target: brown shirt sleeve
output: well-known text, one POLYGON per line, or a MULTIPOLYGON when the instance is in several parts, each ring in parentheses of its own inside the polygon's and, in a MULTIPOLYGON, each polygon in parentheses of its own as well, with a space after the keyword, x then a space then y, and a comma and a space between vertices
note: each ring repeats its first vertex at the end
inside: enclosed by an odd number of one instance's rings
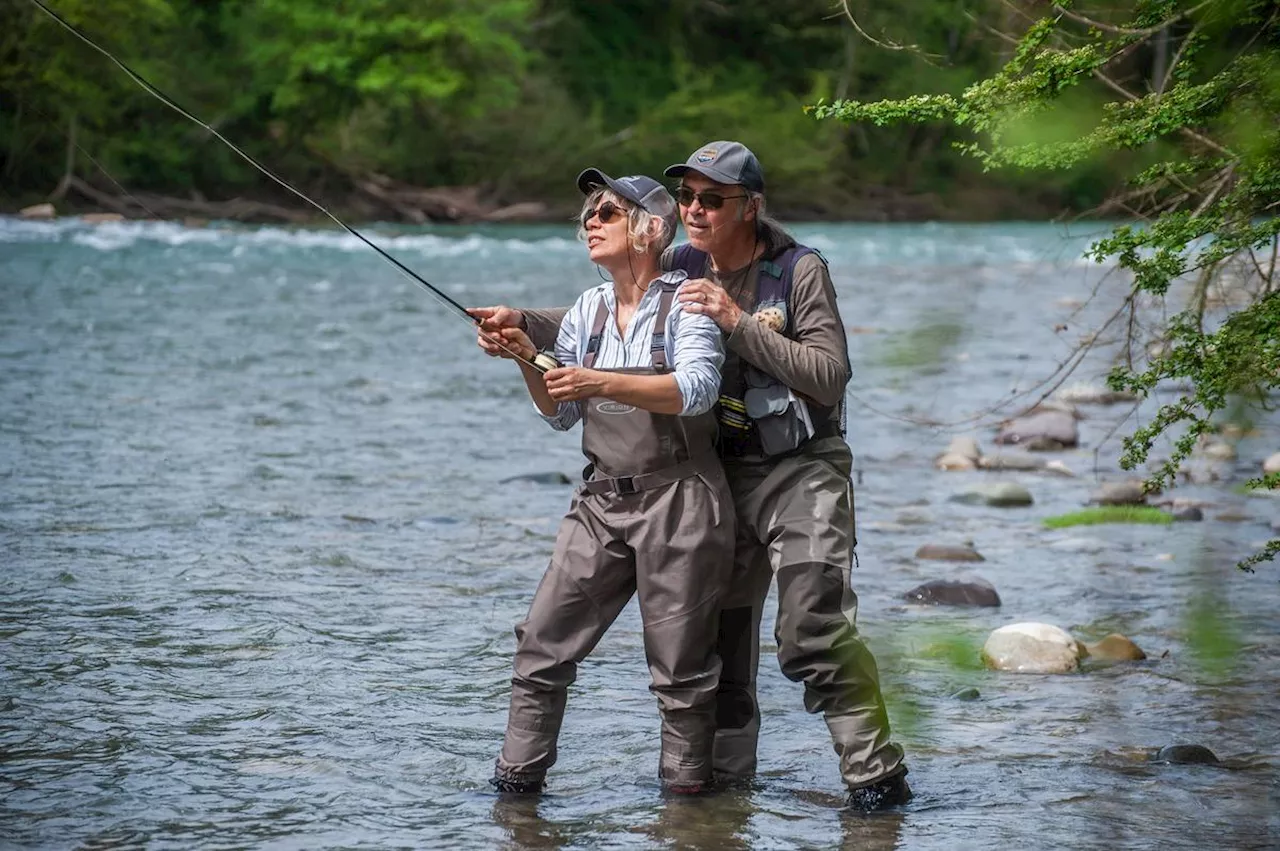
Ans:
POLYGON ((824 407, 833 406, 843 399, 845 388, 851 376, 845 331, 836 302, 836 295, 825 263, 815 255, 806 255, 796 263, 790 299, 792 339, 771 330, 745 313, 727 340, 727 347, 748 362, 777 379, 797 393, 824 407))
POLYGON ((563 319, 569 310, 565 307, 538 309, 520 308, 525 321, 525 330, 535 347, 541 350, 545 349, 554 350, 557 337, 563 319))

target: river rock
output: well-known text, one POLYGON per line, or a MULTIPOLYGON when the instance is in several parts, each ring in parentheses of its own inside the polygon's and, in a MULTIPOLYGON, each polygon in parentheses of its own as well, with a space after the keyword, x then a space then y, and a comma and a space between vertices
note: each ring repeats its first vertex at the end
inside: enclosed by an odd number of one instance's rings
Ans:
POLYGON ((1029 491, 1021 485, 1009 482, 982 485, 950 497, 951 501, 967 504, 982 504, 998 507, 1019 507, 1032 505, 1035 501, 1029 491))
POLYGON ((1224 441, 1210 440, 1204 444, 1200 450, 1200 454, 1207 459, 1218 461, 1234 461, 1237 457, 1237 452, 1233 444, 1224 441))
POLYGON ((110 212, 92 213, 85 214, 80 217, 83 222, 91 224, 97 224, 123 222, 125 218, 122 214, 110 212))
POLYGON ((1265 460, 1263 464, 1263 472, 1268 475, 1276 473, 1280 473, 1280 452, 1272 455, 1265 460))
POLYGON ((555 471, 550 472, 523 474, 514 476, 501 480, 499 484, 518 483, 524 483, 546 485, 565 485, 572 484, 571 478, 560 472, 555 471))
POLYGON ((905 593, 904 598, 909 602, 926 605, 944 605, 982 607, 999 607, 1001 602, 997 592, 991 584, 978 578, 967 580, 934 580, 923 584, 905 593))
POLYGON ((1044 460, 1032 454, 1028 451, 1014 450, 980 458, 979 465, 982 469, 994 470, 1033 471, 1043 469, 1046 465, 1044 460))
POLYGON ((52 203, 41 203, 19 209, 19 216, 25 219, 47 220, 56 218, 56 211, 52 203))
POLYGON ((1063 388, 1055 395, 1055 399, 1075 404, 1111 405, 1122 402, 1133 401, 1137 398, 1133 393, 1126 391, 1114 391, 1107 388, 1083 383, 1077 383, 1063 388))
POLYGON ((978 562, 985 561, 985 558, 974 549, 971 544, 951 545, 930 543, 922 546, 915 552, 915 558, 923 560, 957 561, 962 562, 978 562))
POLYGON ((957 436, 952 439, 949 444, 946 451, 949 454, 955 454, 972 460, 976 462, 982 455, 978 441, 974 438, 970 436, 957 436))
POLYGON ((1017 418, 1004 424, 995 439, 996 444, 1009 445, 1014 444, 1038 451, 1051 451, 1078 445, 1078 429, 1075 416, 1068 411, 1042 409, 1025 416, 1017 418))
POLYGON ((1146 501, 1143 481, 1138 479, 1128 479, 1123 481, 1103 483, 1091 496, 1090 502, 1099 505, 1144 505, 1146 501))
POLYGON ((977 469, 977 463, 973 460, 967 457, 948 452, 941 455, 936 458, 934 464, 935 468, 944 471, 969 471, 977 469))
POLYGON ((1176 522, 1198 522, 1204 519, 1203 511, 1198 506, 1186 506, 1171 511, 1172 518, 1176 522))
POLYGON ((1152 758, 1153 762, 1172 764, 1198 764, 1215 765, 1220 764, 1219 758, 1209 749, 1200 745, 1172 745, 1161 748, 1152 758))
POLYGON ((1045 464, 1044 471, 1063 477, 1074 477, 1077 475, 1059 459, 1050 459, 1045 464))
POLYGON ((974 687, 965 687, 952 694, 951 698, 956 700, 965 701, 971 701, 979 699, 980 693, 978 689, 974 687))
POLYGON ((944 453, 935 459, 935 467, 942 470, 972 470, 976 468, 982 455, 979 445, 974 438, 966 436, 959 436, 952 439, 944 453))
POLYGON ((1002 627, 991 633, 983 647, 982 658, 987 665, 998 670, 1020 673, 1067 673, 1077 670, 1085 650, 1077 641, 1061 628, 1049 624, 1026 622, 1002 627))
POLYGON ((1241 510, 1234 508, 1228 508, 1214 517, 1218 522, 1239 523, 1250 522, 1253 518, 1247 513, 1241 510))
POLYGON ((1106 661, 1135 661, 1147 658, 1145 653, 1133 642, 1125 636, 1112 632, 1096 643, 1085 643, 1084 646, 1090 658, 1106 661))

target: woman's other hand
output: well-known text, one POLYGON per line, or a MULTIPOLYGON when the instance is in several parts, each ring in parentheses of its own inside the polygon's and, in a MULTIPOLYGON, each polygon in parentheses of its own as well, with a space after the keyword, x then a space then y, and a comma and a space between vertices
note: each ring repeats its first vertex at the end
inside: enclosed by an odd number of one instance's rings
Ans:
POLYGON ((605 396, 608 374, 601 371, 579 367, 561 367, 548 371, 543 378, 549 395, 558 402, 578 401, 594 397, 605 396))

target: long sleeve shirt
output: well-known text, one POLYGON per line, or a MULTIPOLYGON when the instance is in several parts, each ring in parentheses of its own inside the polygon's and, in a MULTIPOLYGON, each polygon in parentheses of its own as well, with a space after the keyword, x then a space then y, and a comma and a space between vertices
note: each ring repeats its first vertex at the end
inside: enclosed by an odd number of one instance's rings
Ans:
MULTIPOLYGON (((563 316, 556 339, 556 356, 564 366, 580 366, 585 355, 597 309, 602 300, 608 310, 608 318, 602 332, 593 367, 598 369, 643 368, 652 366, 651 346, 660 299, 660 282, 677 283, 686 279, 683 271, 667 272, 648 287, 627 327, 625 338, 619 333, 616 317, 616 297, 612 283, 606 283, 585 292, 563 316)), ((685 312, 679 301, 673 301, 664 328, 666 354, 683 403, 681 416, 699 415, 711 409, 718 397, 724 354, 723 338, 719 328, 706 316, 685 312)), ((567 430, 582 418, 581 402, 560 403, 556 415, 543 417, 556 430, 567 430)))
MULTIPOLYGON (((847 342, 831 279, 824 263, 818 257, 806 256, 796 264, 790 301, 794 339, 775 333, 745 315, 728 337, 727 349, 730 357, 739 357, 770 374, 797 392, 826 407, 841 402, 851 374, 848 358, 847 342)), ((537 345, 549 343, 564 313, 563 308, 523 309, 528 333, 537 345)), ((746 309, 754 305, 759 269, 753 269, 737 293, 739 306, 746 309)), ((707 265, 704 274, 720 283, 707 265)), ((669 262, 670 248, 663 262, 669 262)))

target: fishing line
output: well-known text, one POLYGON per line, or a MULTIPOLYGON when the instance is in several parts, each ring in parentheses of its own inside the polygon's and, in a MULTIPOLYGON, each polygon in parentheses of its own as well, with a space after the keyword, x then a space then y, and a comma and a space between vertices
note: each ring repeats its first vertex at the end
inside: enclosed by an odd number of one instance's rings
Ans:
POLYGON ((226 138, 217 130, 188 111, 95 41, 46 5, 42 0, 30 1, 64 28, 115 64, 143 89, 169 107, 207 131, 260 172, 291 193, 311 205, 376 252, 399 271, 420 285, 476 328, 481 335, 519 361, 544 374, 551 367, 539 355, 532 360, 526 359, 512 349, 500 338, 492 335, 480 328, 480 323, 467 312, 464 306, 429 282, 322 205, 294 187, 226 138))

